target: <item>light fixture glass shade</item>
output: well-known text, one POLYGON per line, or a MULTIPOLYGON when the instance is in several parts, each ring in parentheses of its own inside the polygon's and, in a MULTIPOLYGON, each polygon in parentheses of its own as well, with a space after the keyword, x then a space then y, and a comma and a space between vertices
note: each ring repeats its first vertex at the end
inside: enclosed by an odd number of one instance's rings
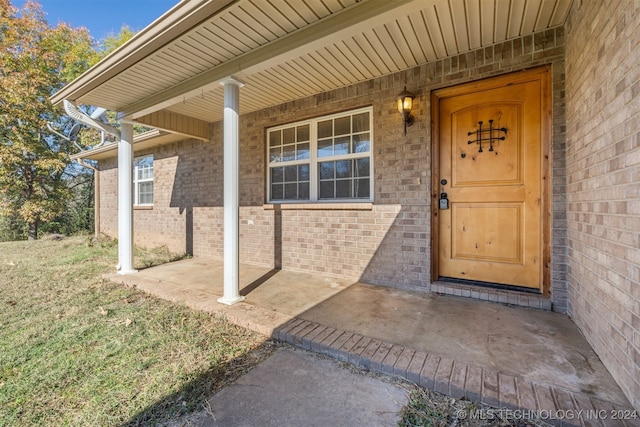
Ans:
POLYGON ((413 123, 413 116, 410 114, 413 107, 413 100, 416 96, 414 94, 406 90, 406 85, 403 91, 396 97, 398 110, 403 117, 404 129, 404 134, 406 137, 407 127, 413 123))
POLYGON ((403 91, 396 97, 398 105, 398 112, 404 115, 408 115, 411 112, 413 104, 413 99, 416 97, 411 92, 407 91, 405 86, 403 91))
POLYGON ((398 99, 398 110, 401 114, 410 113, 412 109, 412 103, 413 99, 410 97, 404 97, 406 98, 398 99))

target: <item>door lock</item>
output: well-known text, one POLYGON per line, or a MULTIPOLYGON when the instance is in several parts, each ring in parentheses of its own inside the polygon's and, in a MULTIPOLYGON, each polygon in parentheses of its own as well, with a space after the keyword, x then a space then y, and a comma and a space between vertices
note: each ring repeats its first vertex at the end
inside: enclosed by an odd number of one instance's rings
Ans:
POLYGON ((449 209, 449 201, 447 197, 447 193, 446 192, 442 192, 440 195, 439 204, 439 209, 443 210, 445 209, 449 209))

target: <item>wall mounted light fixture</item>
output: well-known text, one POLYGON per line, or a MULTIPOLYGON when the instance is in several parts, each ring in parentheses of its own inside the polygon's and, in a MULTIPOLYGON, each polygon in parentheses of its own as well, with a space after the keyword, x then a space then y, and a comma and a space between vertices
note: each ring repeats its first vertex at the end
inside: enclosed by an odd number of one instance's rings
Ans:
POLYGON ((415 97, 415 95, 407 90, 405 86, 403 91, 396 97, 397 102, 398 110, 401 114, 403 118, 404 126, 404 135, 406 136, 407 125, 408 126, 412 125, 414 121, 414 117, 410 114, 413 106, 413 100, 415 97))

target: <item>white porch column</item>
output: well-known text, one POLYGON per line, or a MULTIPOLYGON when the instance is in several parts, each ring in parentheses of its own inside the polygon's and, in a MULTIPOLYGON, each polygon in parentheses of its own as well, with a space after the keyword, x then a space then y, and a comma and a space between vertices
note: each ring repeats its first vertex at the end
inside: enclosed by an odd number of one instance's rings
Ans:
POLYGON ((132 178, 133 166, 133 125, 128 123, 121 122, 121 138, 118 144, 118 267, 118 274, 129 274, 137 272, 133 267, 133 182, 132 178))
POLYGON ((224 295, 217 301, 224 304, 232 305, 245 299, 239 294, 239 91, 242 83, 230 77, 221 82, 224 87, 224 120, 223 124, 224 142, 224 182, 223 187, 224 197, 224 295))

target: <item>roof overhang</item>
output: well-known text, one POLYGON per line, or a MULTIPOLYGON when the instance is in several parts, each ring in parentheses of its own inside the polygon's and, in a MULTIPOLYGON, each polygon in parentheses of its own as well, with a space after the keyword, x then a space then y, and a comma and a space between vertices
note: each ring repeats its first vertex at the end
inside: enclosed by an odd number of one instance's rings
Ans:
MULTIPOLYGON (((506 1, 502 0, 296 0, 184 0, 128 42, 53 96, 52 101, 59 105, 64 99, 117 111, 125 120, 157 127, 158 123, 149 123, 150 117, 160 114, 191 118, 200 124, 220 121, 223 111, 223 89, 218 82, 231 75, 245 83, 241 93, 240 110, 242 114, 412 68, 419 65, 563 25, 573 0, 506 1)), ((163 130, 175 132, 170 120, 165 120, 163 130)))
POLYGON ((52 104, 60 104, 65 99, 73 101, 80 100, 85 95, 134 65, 198 24, 207 17, 221 11, 235 0, 184 0, 179 3, 138 33, 125 44, 121 46, 51 97, 52 104))

